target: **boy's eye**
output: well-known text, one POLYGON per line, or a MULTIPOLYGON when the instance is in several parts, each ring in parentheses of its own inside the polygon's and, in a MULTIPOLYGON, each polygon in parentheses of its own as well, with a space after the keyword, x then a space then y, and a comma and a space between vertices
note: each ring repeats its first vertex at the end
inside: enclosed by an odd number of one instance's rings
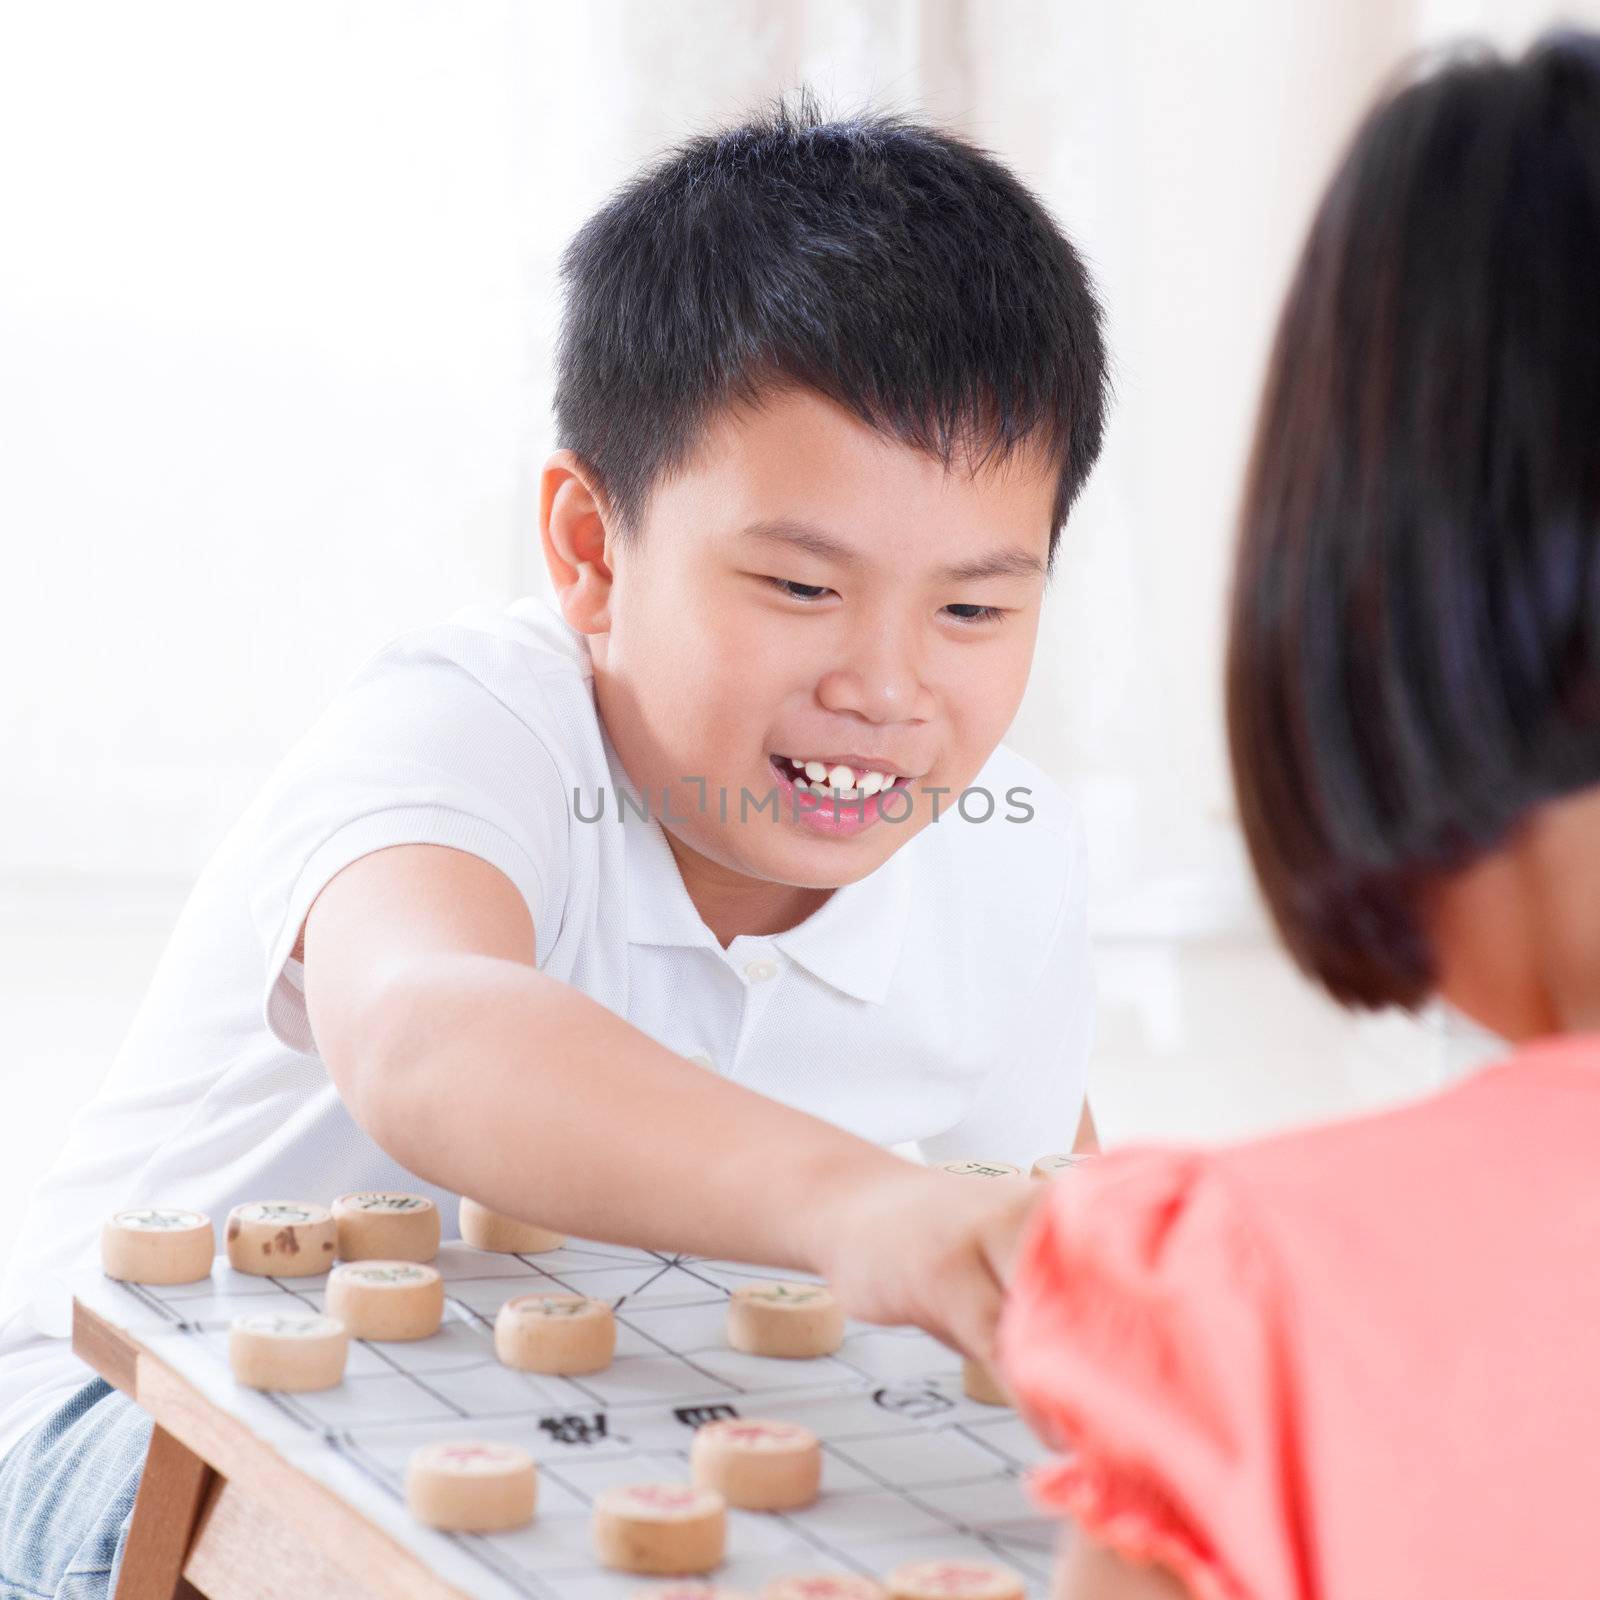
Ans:
POLYGON ((768 580, 783 593, 799 600, 810 601, 818 599, 830 592, 825 586, 809 585, 779 578, 772 578, 768 580))
MULTIPOLYGON (((952 604, 942 608, 957 621, 970 626, 998 620, 1005 615, 1003 608, 971 604, 952 604)), ((816 602, 832 592, 826 586, 807 584, 792 580, 770 577, 765 580, 785 596, 804 602, 816 602)))

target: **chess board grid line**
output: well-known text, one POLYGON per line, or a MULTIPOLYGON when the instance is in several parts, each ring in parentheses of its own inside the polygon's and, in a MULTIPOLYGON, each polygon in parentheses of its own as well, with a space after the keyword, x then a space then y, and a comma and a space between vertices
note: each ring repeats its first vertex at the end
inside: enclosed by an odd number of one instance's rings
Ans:
MULTIPOLYGON (((625 1292, 612 1303, 614 1317, 639 1337, 643 1338, 667 1355, 676 1359, 695 1373, 722 1388, 733 1387, 740 1395, 746 1392, 742 1386, 728 1382, 707 1371, 688 1358, 701 1351, 683 1352, 672 1348, 635 1323, 624 1318, 619 1313, 629 1298, 635 1298, 675 1267, 703 1283, 707 1281, 683 1266, 683 1257, 663 1261, 661 1268, 633 1290, 625 1292)), ((692 1309, 708 1305, 716 1305, 726 1298, 726 1291, 715 1285, 706 1285, 719 1291, 719 1297, 663 1309, 692 1309)), ((581 1293, 581 1290, 565 1283, 556 1274, 546 1270, 545 1275, 572 1293, 581 1293)), ((602 1396, 592 1395, 593 1402, 604 1408, 607 1403, 602 1396)))
MULTIPOLYGON (((544 1418, 562 1414, 564 1408, 557 1405, 540 1405, 517 1408, 498 1408, 490 1412, 463 1412, 452 1418, 413 1416, 402 1416, 363 1422, 358 1427, 362 1434, 382 1434, 398 1429, 431 1428, 448 1420, 468 1423, 503 1420, 510 1422, 537 1421, 544 1418)), ((325 1423, 310 1422, 303 1424, 315 1433, 333 1432, 325 1423)), ((610 1416, 615 1409, 597 1405, 596 1410, 610 1416)), ((635 1402, 642 1409, 648 1402, 635 1402)))
POLYGON ((547 1468, 542 1461, 537 1468, 542 1481, 546 1476, 556 1483, 566 1492, 583 1503, 583 1511, 574 1515, 592 1515, 593 1496, 576 1483, 562 1476, 558 1468, 547 1468))
MULTIPOLYGON (((346 1381, 358 1384, 391 1374, 412 1377, 423 1391, 453 1410, 460 1419, 468 1422, 492 1414, 473 1410, 422 1380, 371 1341, 361 1340, 362 1345, 377 1349, 390 1373, 359 1375, 346 1381)), ((659 1394, 619 1399, 594 1394, 574 1379, 563 1375, 544 1375, 561 1377, 561 1381, 580 1389, 582 1402, 625 1421, 628 1414, 658 1409, 664 1402, 659 1394)), ((702 1370, 678 1352, 656 1342, 665 1357, 676 1360, 705 1379, 707 1395, 729 1395, 746 1400, 754 1392, 702 1370)), ((803 1400, 838 1387, 837 1380, 818 1380, 777 1385, 762 1389, 759 1393, 781 1402, 803 1400)), ((490 1354, 456 1365, 428 1369, 435 1380, 462 1378, 476 1373, 509 1370, 490 1354)), ((518 1417, 546 1415, 562 1406, 561 1398, 509 1408, 501 1406, 492 1411, 494 1416, 518 1417)), ((876 1377, 850 1369, 861 1387, 846 1391, 871 1396, 876 1377)), ((431 1419, 408 1416, 363 1426, 413 1426, 431 1419)), ((216 1325, 183 1324, 176 1332, 220 1331, 216 1325)), ((874 1434, 852 1433, 838 1436, 843 1440, 878 1437, 874 1434)), ((622 1361, 659 1359, 653 1356, 623 1357, 622 1361)), ((1015 1465, 1006 1457, 1005 1465, 1015 1465)))
MULTIPOLYGON (((542 1573, 519 1565, 481 1536, 447 1534, 462 1553, 494 1571, 496 1575, 523 1594, 539 1600, 560 1594, 554 1581, 571 1577, 588 1577, 593 1569, 589 1563, 552 1566, 542 1573)), ((799 1520, 782 1513, 769 1513, 773 1521, 783 1526, 800 1544, 862 1576, 877 1577, 872 1567, 850 1551, 838 1547, 799 1520)), ((551 1515, 540 1513, 540 1522, 566 1521, 575 1523, 591 1517, 596 1497, 591 1491, 541 1461, 538 1469, 541 1482, 549 1480, 582 1504, 581 1510, 551 1515)), ((404 1504, 403 1485, 391 1469, 365 1455, 358 1443, 352 1442, 351 1451, 362 1453, 363 1460, 355 1463, 371 1483, 398 1503, 404 1504)), ((687 1470, 687 1450, 673 1449, 656 1453, 682 1457, 687 1470)), ((856 1492, 878 1492, 878 1488, 856 1492)), ((331 1441, 337 1450, 341 1442, 331 1441)))
MULTIPOLYGON (((375 1434, 381 1436, 396 1428, 433 1428, 453 1419, 414 1417, 366 1422, 340 1431, 302 1414, 295 1419, 306 1431, 319 1438, 330 1438, 342 1432, 364 1440, 375 1434)), ((822 1443, 847 1446, 957 1431, 948 1425, 932 1429, 907 1425, 896 1428, 846 1434, 832 1434, 822 1443)), ((552 1416, 552 1407, 543 1407, 470 1415, 462 1420, 522 1422, 552 1416)), ((979 1473, 920 1487, 927 1488, 954 1488, 994 1481, 996 1477, 1021 1478, 1021 1472, 979 1473)), ((616 1408, 602 1408, 604 1414, 625 1429, 630 1418, 616 1415, 616 1408)), ((626 1433, 607 1433, 610 1443, 628 1440, 627 1449, 635 1448, 626 1433)), ((638 1402, 634 1408, 641 1411, 659 1408, 660 1403, 638 1402)), ((661 1446, 650 1453, 672 1453, 672 1447, 661 1446)), ((853 1490, 838 1489, 830 1492, 842 1495, 857 1492, 853 1490)), ((870 1468, 858 1467, 864 1475, 870 1475, 870 1468)))
MULTIPOLYGON (((505 1366, 494 1351, 492 1341, 494 1322, 485 1314, 464 1302, 455 1300, 454 1296, 446 1296, 448 1300, 458 1305, 472 1322, 480 1324, 490 1335, 492 1360, 480 1360, 458 1367, 434 1369, 447 1376, 505 1366)), ((575 1376, 564 1374, 539 1374, 543 1377, 556 1377, 577 1390, 590 1403, 604 1408, 605 1402, 575 1376)), ((464 1412, 465 1417, 474 1417, 476 1413, 464 1412)), ((506 1368, 513 1371, 520 1369, 506 1368)))
POLYGON ((718 1377, 691 1359, 694 1355, 707 1353, 702 1350, 684 1351, 676 1350, 648 1331, 627 1318, 619 1316, 617 1320, 638 1336, 644 1339, 664 1353, 675 1358, 700 1377, 721 1390, 730 1389, 742 1396, 749 1393, 743 1386, 718 1377))
MULTIPOLYGON (((508 1252, 511 1257, 526 1265, 535 1264, 539 1255, 562 1253, 587 1257, 602 1262, 629 1262, 636 1255, 641 1254, 651 1256, 669 1266, 673 1262, 660 1252, 642 1250, 630 1253, 632 1247, 614 1247, 610 1250, 592 1244, 574 1245, 569 1242, 552 1251, 536 1252, 508 1252)), ((446 1242, 459 1244, 469 1249, 475 1248, 458 1239, 446 1242)))
MULTIPOLYGON (((437 1535, 450 1541, 463 1554, 532 1600, 554 1600, 554 1592, 548 1588, 540 1574, 523 1568, 507 1556, 482 1535, 458 1533, 435 1529, 437 1535)), ((368 1455, 358 1442, 347 1447, 340 1441, 333 1441, 333 1448, 370 1483, 388 1495, 392 1501, 403 1507, 405 1503, 403 1480, 396 1481, 396 1475, 368 1455)))
POLYGON ((654 1304, 636 1305, 632 1310, 632 1314, 676 1311, 698 1310, 724 1303, 726 1296, 725 1291, 721 1299, 712 1297, 701 1300, 664 1302, 654 1304))
MULTIPOLYGON (((612 1303, 614 1317, 630 1296, 640 1293, 663 1276, 678 1264, 674 1261, 663 1260, 662 1266, 634 1290, 625 1292, 612 1303)), ((692 1363, 685 1361, 680 1353, 672 1350, 631 1323, 626 1323, 631 1330, 642 1337, 646 1338, 669 1355, 674 1356, 692 1369, 704 1376, 710 1377, 692 1363)), ((590 1398, 593 1403, 605 1409, 606 1401, 576 1379, 568 1379, 590 1398)), ((580 1289, 574 1288, 548 1269, 542 1269, 545 1276, 565 1290, 570 1293, 582 1293, 580 1289)), ((649 1254, 656 1255, 655 1251, 649 1254)))
MULTIPOLYGON (((1027 1566, 1026 1560, 998 1544, 1005 1530, 996 1530, 929 1502, 918 1490, 936 1490, 943 1494, 993 1483, 994 1473, 981 1473, 933 1484, 908 1486, 897 1483, 849 1453, 832 1449, 834 1438, 822 1441, 825 1454, 840 1459, 869 1482, 865 1485, 830 1490, 830 1496, 843 1500, 874 1493, 890 1494, 928 1516, 950 1534, 980 1542, 993 1556, 1027 1566)), ((948 1424, 929 1430, 909 1421, 880 1430, 838 1439, 839 1444, 911 1437, 927 1433, 949 1433, 979 1447, 983 1454, 1002 1461, 1010 1478, 1018 1475, 1017 1465, 983 1442, 972 1438, 960 1424, 948 1424)), ((849 1548, 833 1544, 803 1521, 779 1514, 776 1518, 806 1546, 867 1576, 875 1575, 849 1548)), ((590 1491, 564 1476, 559 1467, 540 1460, 540 1476, 551 1480, 586 1507, 592 1506, 594 1497, 590 1491)), ((688 1461, 686 1449, 665 1445, 647 1452, 688 1461)), ((544 1521, 577 1520, 585 1511, 545 1514, 544 1521)), ((1030 1576, 1043 1578, 1048 1574, 1029 1568, 1030 1576)))
MULTIPOLYGON (((674 1270, 675 1264, 668 1261, 641 1284, 617 1297, 613 1304, 613 1311, 620 1309, 630 1298, 644 1293, 650 1286, 668 1273, 674 1270)), ((580 1292, 574 1289, 570 1292, 580 1292)))
MULTIPOLYGON (((727 1286, 694 1270, 687 1262, 696 1258, 678 1257, 673 1264, 686 1274, 716 1291, 717 1298, 662 1309, 688 1309, 704 1305, 719 1305, 731 1297, 727 1286)), ((686 1351, 672 1349, 630 1322, 629 1327, 697 1370, 705 1372, 688 1358, 700 1354, 721 1354, 722 1347, 703 1347, 686 1351)), ((865 1382, 875 1382, 878 1375, 866 1371, 836 1351, 831 1353, 828 1359, 836 1360, 865 1382)), ((730 1276, 747 1278, 754 1282, 779 1281, 757 1270, 744 1272, 719 1267, 730 1276)), ((750 1392, 739 1385, 732 1385, 741 1394, 750 1392)), ((704 1374, 715 1379, 715 1374, 704 1374)), ((728 1380, 715 1380, 724 1383, 728 1380)))
POLYGON ((182 1327, 184 1320, 173 1308, 169 1302, 152 1293, 149 1286, 126 1280, 112 1279, 122 1290, 130 1294, 148 1309, 152 1310, 172 1324, 182 1327))
MULTIPOLYGON (((644 1282, 624 1291, 611 1301, 606 1302, 614 1313, 632 1299, 636 1299, 655 1282, 664 1277, 676 1266, 685 1272, 689 1272, 680 1262, 670 1261, 658 1272, 652 1272, 644 1282)), ((729 1293, 720 1286, 708 1282, 706 1288, 716 1288, 720 1300, 717 1296, 699 1301, 676 1301, 670 1306, 660 1306, 658 1310, 692 1310, 700 1306, 719 1306, 729 1293)), ((544 1274, 551 1282, 561 1286, 569 1294, 583 1294, 581 1286, 569 1282, 544 1268, 544 1274)), ((706 1283, 704 1279, 690 1271, 690 1277, 698 1278, 698 1282, 706 1283)), ((593 1295, 585 1299, 594 1299, 593 1295)))
MULTIPOLYGON (((673 1268, 678 1263, 666 1261, 644 1281, 609 1302, 615 1312, 629 1299, 641 1294, 673 1268)), ((583 1289, 566 1281, 551 1269, 541 1269, 544 1276, 568 1293, 584 1295, 583 1289)), ((709 1301, 696 1303, 710 1304, 715 1302, 709 1301)))
MULTIPOLYGON (((539 1460, 536 1467, 540 1483, 553 1482, 584 1503, 579 1509, 539 1510, 537 1521, 542 1524, 578 1522, 591 1513, 596 1495, 561 1475, 563 1467, 539 1460)), ((824 1491, 829 1504, 888 1493, 904 1499, 915 1492, 852 1462, 845 1463, 873 1481, 846 1487, 829 1487, 824 1491)), ((1032 1526, 1024 1517, 997 1526, 964 1523, 952 1530, 970 1538, 1004 1537, 1008 1530, 1032 1526)), ((967 1478, 917 1486, 922 1489, 952 1492, 985 1486, 995 1482, 991 1475, 975 1475, 967 1478)), ((806 1522, 784 1512, 749 1512, 753 1515, 767 1516, 807 1538, 807 1542, 819 1543, 806 1522)), ((659 1457, 681 1458, 687 1477, 688 1461, 687 1452, 661 1447, 643 1453, 659 1457)), ((344 1448, 332 1433, 318 1436, 325 1445, 336 1450, 344 1448)), ((948 1523, 948 1516, 919 1503, 917 1508, 948 1523)), ((396 1489, 394 1499, 403 1500, 403 1490, 396 1489)), ((358 1442, 351 1448, 364 1448, 358 1442)))
MULTIPOLYGON (((661 1353, 678 1360, 719 1391, 749 1393, 745 1387, 706 1368, 691 1358, 729 1354, 732 1348, 724 1344, 700 1344, 687 1349, 676 1348, 626 1316, 619 1316, 616 1321, 661 1353)), ((238 1312, 224 1315, 174 1320, 162 1332, 183 1332, 217 1336, 227 1335, 238 1312)), ((506 1365, 493 1355, 473 1354, 456 1362, 432 1364, 425 1370, 440 1377, 457 1376, 506 1365)), ((494 1334, 494 1319, 467 1303, 447 1294, 446 1301, 462 1314, 453 1322, 472 1333, 494 1334)), ((864 1385, 884 1387, 883 1375, 867 1369, 845 1353, 849 1347, 849 1339, 841 1349, 822 1359, 843 1368, 864 1385)), ((539 1374, 548 1378, 558 1378, 582 1390, 584 1399, 599 1406, 640 1403, 609 1401, 568 1374, 539 1374)), ((814 1381, 766 1386, 799 1393, 833 1386, 833 1379, 818 1376, 814 1381)), ((357 1338, 355 1342, 383 1354, 389 1344, 409 1344, 423 1341, 383 1341, 357 1338)), ((658 1359, 653 1353, 620 1355, 618 1362, 658 1359)), ((666 1312, 701 1309, 710 1302, 659 1308, 666 1312)), ((303 1295, 285 1290, 313 1311, 318 1308, 303 1295)), ((795 1361, 796 1369, 808 1365, 803 1361, 795 1361)))
POLYGON ((819 1534, 804 1521, 784 1513, 770 1513, 805 1544, 822 1556, 839 1563, 860 1577, 877 1580, 881 1575, 853 1552, 835 1547, 826 1536, 819 1534))
MULTIPOLYGON (((442 1428, 447 1418, 409 1418, 393 1423, 378 1420, 335 1430, 300 1412, 294 1419, 305 1431, 322 1440, 342 1436, 371 1444, 394 1428, 442 1428)), ((959 1431, 951 1426, 925 1430, 914 1425, 846 1435, 831 1435, 822 1441, 824 1448, 877 1443, 959 1431)), ((998 1477, 1020 1480, 1023 1471, 972 1473, 919 1486, 924 1489, 955 1489, 994 1481, 998 1477)), ((500 1411, 464 1420, 520 1422, 551 1416, 550 1407, 518 1411, 500 1411)), ((608 1429, 606 1445, 595 1451, 599 1459, 613 1453, 608 1447, 616 1444, 618 1455, 637 1448, 625 1432, 611 1433, 608 1429)), ((873 1470, 856 1462, 847 1449, 843 1452, 846 1464, 868 1477, 875 1477, 873 1470)), ((651 1454, 684 1454, 672 1446, 651 1447, 651 1454)), ((629 1419, 606 1410, 607 1420, 616 1420, 624 1429, 629 1419)), ((856 1489, 837 1488, 829 1491, 840 1496, 855 1494, 856 1489)), ((539 1470, 546 1468, 543 1459, 539 1470)))
POLYGON ((848 1336, 846 1342, 828 1358, 847 1368, 864 1383, 882 1386, 882 1381, 879 1375, 867 1371, 842 1353, 848 1343, 848 1336))
MULTIPOLYGON (((433 1531, 450 1541, 460 1553, 484 1567, 530 1600, 560 1600, 560 1591, 549 1580, 572 1575, 588 1575, 588 1566, 553 1566, 545 1572, 526 1568, 505 1554, 485 1536, 433 1531)), ((395 1504, 405 1507, 403 1476, 372 1457, 348 1429, 342 1437, 327 1441, 395 1504)), ((540 1482, 553 1481, 572 1497, 583 1502, 583 1511, 553 1517, 541 1512, 537 1521, 575 1520, 590 1515, 594 1497, 541 1461, 537 1467, 540 1482)))
POLYGON ((320 1439, 326 1444, 331 1444, 335 1437, 335 1431, 328 1428, 318 1420, 300 1400, 298 1394, 289 1391, 267 1390, 257 1390, 281 1413, 320 1439))
MULTIPOLYGON (((522 1419, 547 1416, 563 1406, 560 1398, 511 1408, 500 1406, 491 1412, 473 1411, 426 1383, 381 1348, 382 1342, 357 1340, 380 1356, 389 1372, 363 1375, 347 1381, 358 1383, 395 1375, 411 1378, 417 1388, 446 1407, 459 1420, 469 1422, 490 1418, 522 1419)), ((848 1431, 830 1436, 841 1444, 950 1430, 960 1432, 1015 1474, 1026 1467, 988 1439, 967 1434, 966 1429, 980 1424, 949 1422, 928 1429, 917 1419, 888 1431, 848 1431)), ((582 1400, 625 1426, 632 1415, 657 1411, 664 1402, 657 1393, 629 1399, 607 1399, 584 1391, 582 1400)), ((780 1402, 801 1401, 836 1387, 835 1380, 819 1378, 813 1381, 773 1385, 758 1391, 761 1396, 780 1402)), ((678 1359, 707 1380, 709 1393, 748 1399, 752 1391, 737 1387, 685 1360, 683 1354, 635 1328, 667 1356, 678 1359)), ((324 1436, 334 1431, 300 1397, 284 1391, 279 1409, 293 1407, 297 1423, 311 1433, 324 1436)), ((429 1369, 433 1377, 449 1378, 498 1369, 504 1365, 490 1354, 459 1365, 429 1369)), ((400 1414, 361 1424, 364 1430, 411 1428, 444 1420, 400 1414)), ((223 1335, 229 1325, 220 1318, 206 1321, 173 1323, 167 1331, 191 1335, 223 1335)), ((852 1367, 860 1386, 850 1392, 871 1398, 886 1387, 877 1376, 852 1367)), ((198 1341, 215 1367, 227 1363, 209 1338, 198 1341)), ((487 1325, 487 1318, 465 1306, 474 1323, 487 1325)), ((304 1305, 306 1299, 294 1290, 282 1290, 304 1305)), ((697 1353, 717 1353, 721 1347, 706 1347, 697 1353)), ((280 1391, 260 1391, 277 1397, 280 1391)))
MULTIPOLYGON (((906 1435, 919 1436, 955 1428, 955 1422, 942 1422, 926 1427, 922 1418, 913 1416, 909 1421, 897 1425, 893 1434, 876 1431, 852 1431, 831 1435, 842 1443, 906 1435)), ((838 1383, 819 1381, 770 1387, 757 1391, 760 1397, 782 1403, 804 1401, 840 1388, 838 1383)), ((631 1399, 593 1402, 597 1409, 626 1422, 633 1413, 657 1410, 671 1401, 658 1393, 631 1399)), ((559 1407, 551 1405, 530 1405, 510 1412, 498 1407, 491 1415, 498 1416, 546 1415, 559 1407)), ((865 1380, 860 1387, 839 1391, 870 1399, 890 1386, 865 1380)), ((412 1426, 430 1419, 408 1418, 391 1423, 388 1419, 363 1422, 362 1428, 384 1428, 397 1425, 412 1426)), ((487 1359, 470 1370, 491 1370, 497 1363, 487 1359)), ((718 1381, 711 1392, 719 1395, 729 1393, 729 1388, 718 1381)), ((468 1411, 465 1416, 468 1421, 491 1414, 468 1411)), ((1014 1468, 1024 1465, 1005 1457, 1004 1465, 1014 1468)), ((989 1446, 989 1454, 1000 1455, 998 1447, 989 1446)), ((895 1414, 885 1410, 885 1419, 895 1414)))
MULTIPOLYGON (((731 1347, 724 1345, 704 1345, 685 1351, 676 1350, 630 1323, 631 1329, 706 1377, 720 1389, 744 1395, 756 1392, 736 1382, 705 1371, 688 1358, 695 1356, 715 1356, 729 1353, 731 1347)), ((812 1361, 829 1361, 845 1368, 865 1385, 885 1386, 881 1375, 868 1372, 841 1358, 836 1352, 824 1357, 795 1359, 794 1365, 801 1367, 812 1361)), ((809 1382, 796 1382, 783 1387, 798 1393, 835 1387, 836 1381, 833 1376, 819 1376, 809 1382)), ((779 1357, 763 1357, 758 1359, 785 1360, 779 1357)), ((766 1393, 769 1388, 763 1387, 759 1392, 766 1393)), ((750 1352, 733 1351, 735 1355, 750 1352)))
MULTIPOLYGON (((437 1392, 416 1373, 401 1363, 384 1348, 386 1341, 360 1340, 359 1342, 369 1349, 398 1375, 406 1378, 424 1393, 463 1420, 470 1414, 454 1400, 437 1392)), ((295 1289, 289 1289, 290 1294, 314 1311, 319 1310, 306 1292, 295 1289)))
POLYGON ((1029 1464, 1018 1460, 992 1441, 968 1430, 979 1425, 968 1422, 951 1424, 951 1429, 960 1433, 970 1441, 1001 1460, 1019 1479, 1030 1470, 1029 1464))
MULTIPOLYGON (((898 1496, 907 1503, 939 1522, 946 1531, 968 1537, 983 1537, 968 1525, 956 1521, 938 1507, 921 1499, 914 1488, 892 1482, 876 1470, 860 1460, 845 1455, 844 1462, 872 1479, 879 1489, 898 1496)), ((987 1482, 987 1478, 976 1478, 972 1482, 987 1482)), ((938 1485, 937 1487, 959 1487, 962 1485, 938 1485)), ((823 1440, 823 1448, 826 1453, 828 1442, 823 1440)), ((923 1485, 917 1487, 928 1488, 936 1486, 923 1485)))
MULTIPOLYGON (((194 1348, 198 1348, 215 1369, 229 1365, 226 1358, 205 1335, 226 1331, 228 1324, 186 1320, 176 1316, 169 1303, 150 1293, 147 1287, 118 1280, 119 1287, 147 1305, 153 1305, 175 1318, 169 1331, 184 1334, 194 1348)), ((296 1394, 288 1391, 255 1390, 259 1394, 283 1414, 327 1443, 331 1441, 332 1433, 306 1409, 296 1394)), ((268 1280, 279 1293, 288 1293, 283 1283, 276 1278, 268 1280)))
MULTIPOLYGON (((709 1287, 725 1298, 729 1297, 730 1292, 725 1285, 718 1283, 715 1279, 704 1276, 685 1263, 687 1258, 681 1258, 676 1264, 684 1273, 709 1287)), ((767 1281, 759 1278, 754 1281, 767 1281)))

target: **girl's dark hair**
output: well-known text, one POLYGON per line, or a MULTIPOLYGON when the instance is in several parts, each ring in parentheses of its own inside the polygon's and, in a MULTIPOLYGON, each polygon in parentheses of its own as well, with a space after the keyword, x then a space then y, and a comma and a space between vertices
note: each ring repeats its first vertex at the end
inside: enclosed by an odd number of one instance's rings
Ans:
POLYGON ((1022 445, 1039 445, 1060 464, 1051 545, 1100 448, 1108 385, 1100 309, 1085 264, 1038 200, 994 158, 948 133, 888 114, 827 121, 804 92, 746 124, 689 141, 624 187, 578 232, 563 260, 566 295, 555 402, 558 438, 595 471, 624 527, 635 526, 655 482, 687 459, 715 414, 788 385, 817 391, 879 430, 946 462, 1002 460, 1022 445))
POLYGON ((1345 1004, 1415 1006, 1434 987, 1435 967, 1424 915, 1430 885, 1500 844, 1534 806, 1600 781, 1600 37, 1561 32, 1511 64, 1483 53, 1457 57, 1382 102, 1361 127, 1318 211, 1281 315, 1245 491, 1227 667, 1229 736, 1245 836, 1269 907, 1294 959, 1345 1004))

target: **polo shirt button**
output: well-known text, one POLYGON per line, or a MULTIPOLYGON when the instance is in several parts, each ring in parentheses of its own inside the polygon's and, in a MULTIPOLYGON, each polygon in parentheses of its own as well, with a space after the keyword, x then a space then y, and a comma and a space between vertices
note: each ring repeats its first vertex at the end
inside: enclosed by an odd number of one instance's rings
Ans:
POLYGON ((763 982, 769 980, 777 975, 779 969, 776 963, 768 960, 754 960, 747 963, 744 968, 745 977, 753 982, 763 982))
POLYGON ((697 1065, 709 1070, 715 1070, 715 1065, 711 1057, 707 1054, 702 1052, 689 1057, 690 1061, 697 1065))

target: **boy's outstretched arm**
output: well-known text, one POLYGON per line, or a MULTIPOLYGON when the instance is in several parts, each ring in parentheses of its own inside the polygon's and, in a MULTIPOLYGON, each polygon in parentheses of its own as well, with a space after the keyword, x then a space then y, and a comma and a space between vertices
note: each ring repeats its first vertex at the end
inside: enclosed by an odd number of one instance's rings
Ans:
POLYGON ((689 1064, 589 997, 535 969, 535 932, 524 900, 501 873, 475 856, 419 844, 380 851, 352 863, 325 887, 306 918, 304 956, 307 1008, 318 1049, 348 1110, 381 1147, 419 1177, 507 1214, 587 1237, 817 1272, 826 1277, 850 1314, 870 1320, 913 1324, 982 1359, 991 1359, 1002 1284, 1022 1218, 1043 1186, 1021 1182, 966 1183, 915 1166, 833 1126, 689 1064))

